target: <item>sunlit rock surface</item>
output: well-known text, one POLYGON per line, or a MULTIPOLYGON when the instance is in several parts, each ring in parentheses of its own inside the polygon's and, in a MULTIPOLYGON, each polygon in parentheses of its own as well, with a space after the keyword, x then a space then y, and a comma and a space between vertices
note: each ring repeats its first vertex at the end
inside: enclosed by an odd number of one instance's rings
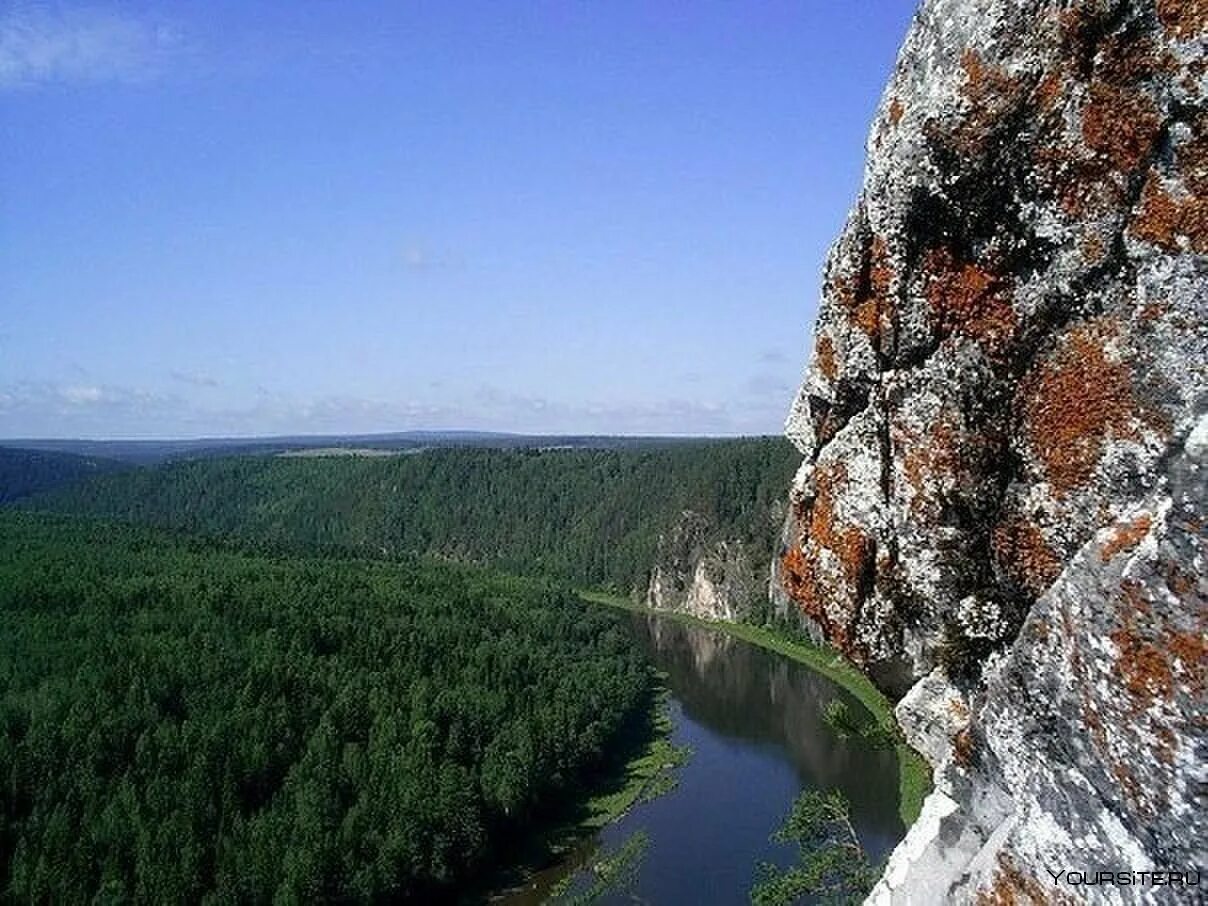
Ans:
POLYGON ((750 615, 756 600, 766 595, 767 573, 766 559, 754 557, 739 540, 714 540, 712 525, 705 517, 692 511, 684 511, 676 524, 660 535, 655 563, 652 568, 645 601, 647 607, 682 612, 704 619, 736 620, 750 615))
POLYGON ((1208 388, 1208 3, 1203 0, 925 0, 915 19, 871 131, 863 192, 828 260, 811 362, 786 427, 803 454, 773 581, 778 603, 842 649, 891 693, 907 692, 898 716, 937 769, 937 790, 872 896, 875 902, 1192 901, 1200 894, 1164 887, 1079 887, 1055 881, 1047 871, 1184 871, 1208 865, 1208 721, 1203 684, 1208 667, 1205 521, 1208 388))

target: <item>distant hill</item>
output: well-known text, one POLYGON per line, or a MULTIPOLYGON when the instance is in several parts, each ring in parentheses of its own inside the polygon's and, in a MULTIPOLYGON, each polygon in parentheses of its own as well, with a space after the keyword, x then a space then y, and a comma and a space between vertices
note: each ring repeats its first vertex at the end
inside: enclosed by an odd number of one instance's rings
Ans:
POLYGON ((800 455, 780 437, 737 440, 683 442, 626 449, 436 449, 410 456, 243 456, 170 463, 96 478, 31 500, 26 506, 155 525, 272 549, 334 550, 381 558, 426 554, 643 595, 665 539, 677 533, 687 512, 691 514, 692 539, 678 558, 691 561, 713 542, 732 542, 756 575, 750 584, 762 590, 784 512, 783 496, 800 455))
POLYGON ((342 435, 314 435, 146 440, 18 439, 4 441, 10 447, 109 459, 144 465, 174 460, 222 457, 234 455, 267 455, 294 451, 343 449, 401 451, 435 448, 464 447, 499 449, 640 449, 708 443, 708 438, 610 436, 606 435, 532 435, 471 431, 411 431, 406 432, 342 435))
POLYGON ((86 478, 127 468, 124 464, 110 459, 53 451, 46 451, 0 447, 0 504, 8 503, 31 495, 61 487, 86 478))

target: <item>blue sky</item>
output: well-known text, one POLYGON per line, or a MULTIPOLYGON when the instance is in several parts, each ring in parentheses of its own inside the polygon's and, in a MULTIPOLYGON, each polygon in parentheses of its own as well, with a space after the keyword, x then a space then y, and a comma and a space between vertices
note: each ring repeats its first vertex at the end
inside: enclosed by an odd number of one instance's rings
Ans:
POLYGON ((0 436, 139 437, 386 431, 425 428, 672 434, 778 433, 805 360, 824 256, 858 190, 868 124, 915 5, 907 0, 806 0, 758 3, 552 2, 210 3, 0 4, 0 436))

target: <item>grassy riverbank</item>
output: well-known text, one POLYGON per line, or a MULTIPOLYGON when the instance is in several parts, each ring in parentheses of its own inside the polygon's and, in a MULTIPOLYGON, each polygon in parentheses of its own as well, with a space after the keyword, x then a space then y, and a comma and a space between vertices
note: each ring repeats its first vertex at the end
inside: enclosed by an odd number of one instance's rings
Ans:
POLYGON ((595 831, 613 822, 624 815, 636 804, 650 800, 673 788, 677 782, 674 771, 687 760, 691 752, 685 747, 676 746, 669 738, 674 726, 668 708, 669 692, 662 688, 652 703, 650 715, 650 729, 643 744, 626 760, 616 783, 611 784, 609 789, 591 798, 585 806, 585 815, 578 824, 579 831, 595 831))
MULTIPOLYGON (((521 896, 516 902, 528 903, 534 890, 545 890, 541 902, 556 899, 559 890, 569 885, 579 869, 574 867, 564 878, 560 865, 575 850, 605 827, 621 819, 636 805, 650 801, 674 789, 678 782, 678 770, 691 756, 690 747, 674 745, 671 740, 674 724, 670 714, 670 692, 660 684, 641 717, 633 723, 618 742, 614 760, 604 769, 595 786, 597 792, 585 801, 571 804, 561 818, 549 824, 516 858, 508 871, 492 879, 478 893, 493 902, 512 903, 514 894, 521 896)), ((610 877, 617 866, 600 864, 597 872, 610 877)), ((596 884, 609 878, 596 878, 596 884)))
MULTIPOLYGON (((741 623, 706 620, 682 613, 652 610, 623 597, 590 591, 579 591, 580 597, 590 602, 641 613, 651 613, 681 622, 717 630, 799 662, 832 680, 849 692, 867 709, 877 723, 898 737, 892 704, 863 673, 834 650, 786 637, 772 629, 741 623)), ((894 746, 899 766, 899 814, 908 829, 917 818, 924 798, 931 789, 930 768, 920 755, 903 742, 899 741, 894 746)))

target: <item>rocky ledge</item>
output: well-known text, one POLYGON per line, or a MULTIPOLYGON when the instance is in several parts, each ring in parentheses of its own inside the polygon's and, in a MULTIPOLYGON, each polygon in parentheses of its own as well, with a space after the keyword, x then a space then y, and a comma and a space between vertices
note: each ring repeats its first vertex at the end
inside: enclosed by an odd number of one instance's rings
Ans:
POLYGON ((1204 551, 1208 415, 1208 2, 1201 0, 925 0, 910 30, 871 132, 863 192, 828 260, 811 361, 786 429, 803 454, 773 580, 778 601, 901 698, 898 720, 936 769, 936 789, 872 895, 873 902, 1193 901, 1208 891, 1146 882, 1079 884, 1069 872, 1182 872, 1208 866, 1208 724, 1204 685, 1208 662, 1208 575, 1204 551))

